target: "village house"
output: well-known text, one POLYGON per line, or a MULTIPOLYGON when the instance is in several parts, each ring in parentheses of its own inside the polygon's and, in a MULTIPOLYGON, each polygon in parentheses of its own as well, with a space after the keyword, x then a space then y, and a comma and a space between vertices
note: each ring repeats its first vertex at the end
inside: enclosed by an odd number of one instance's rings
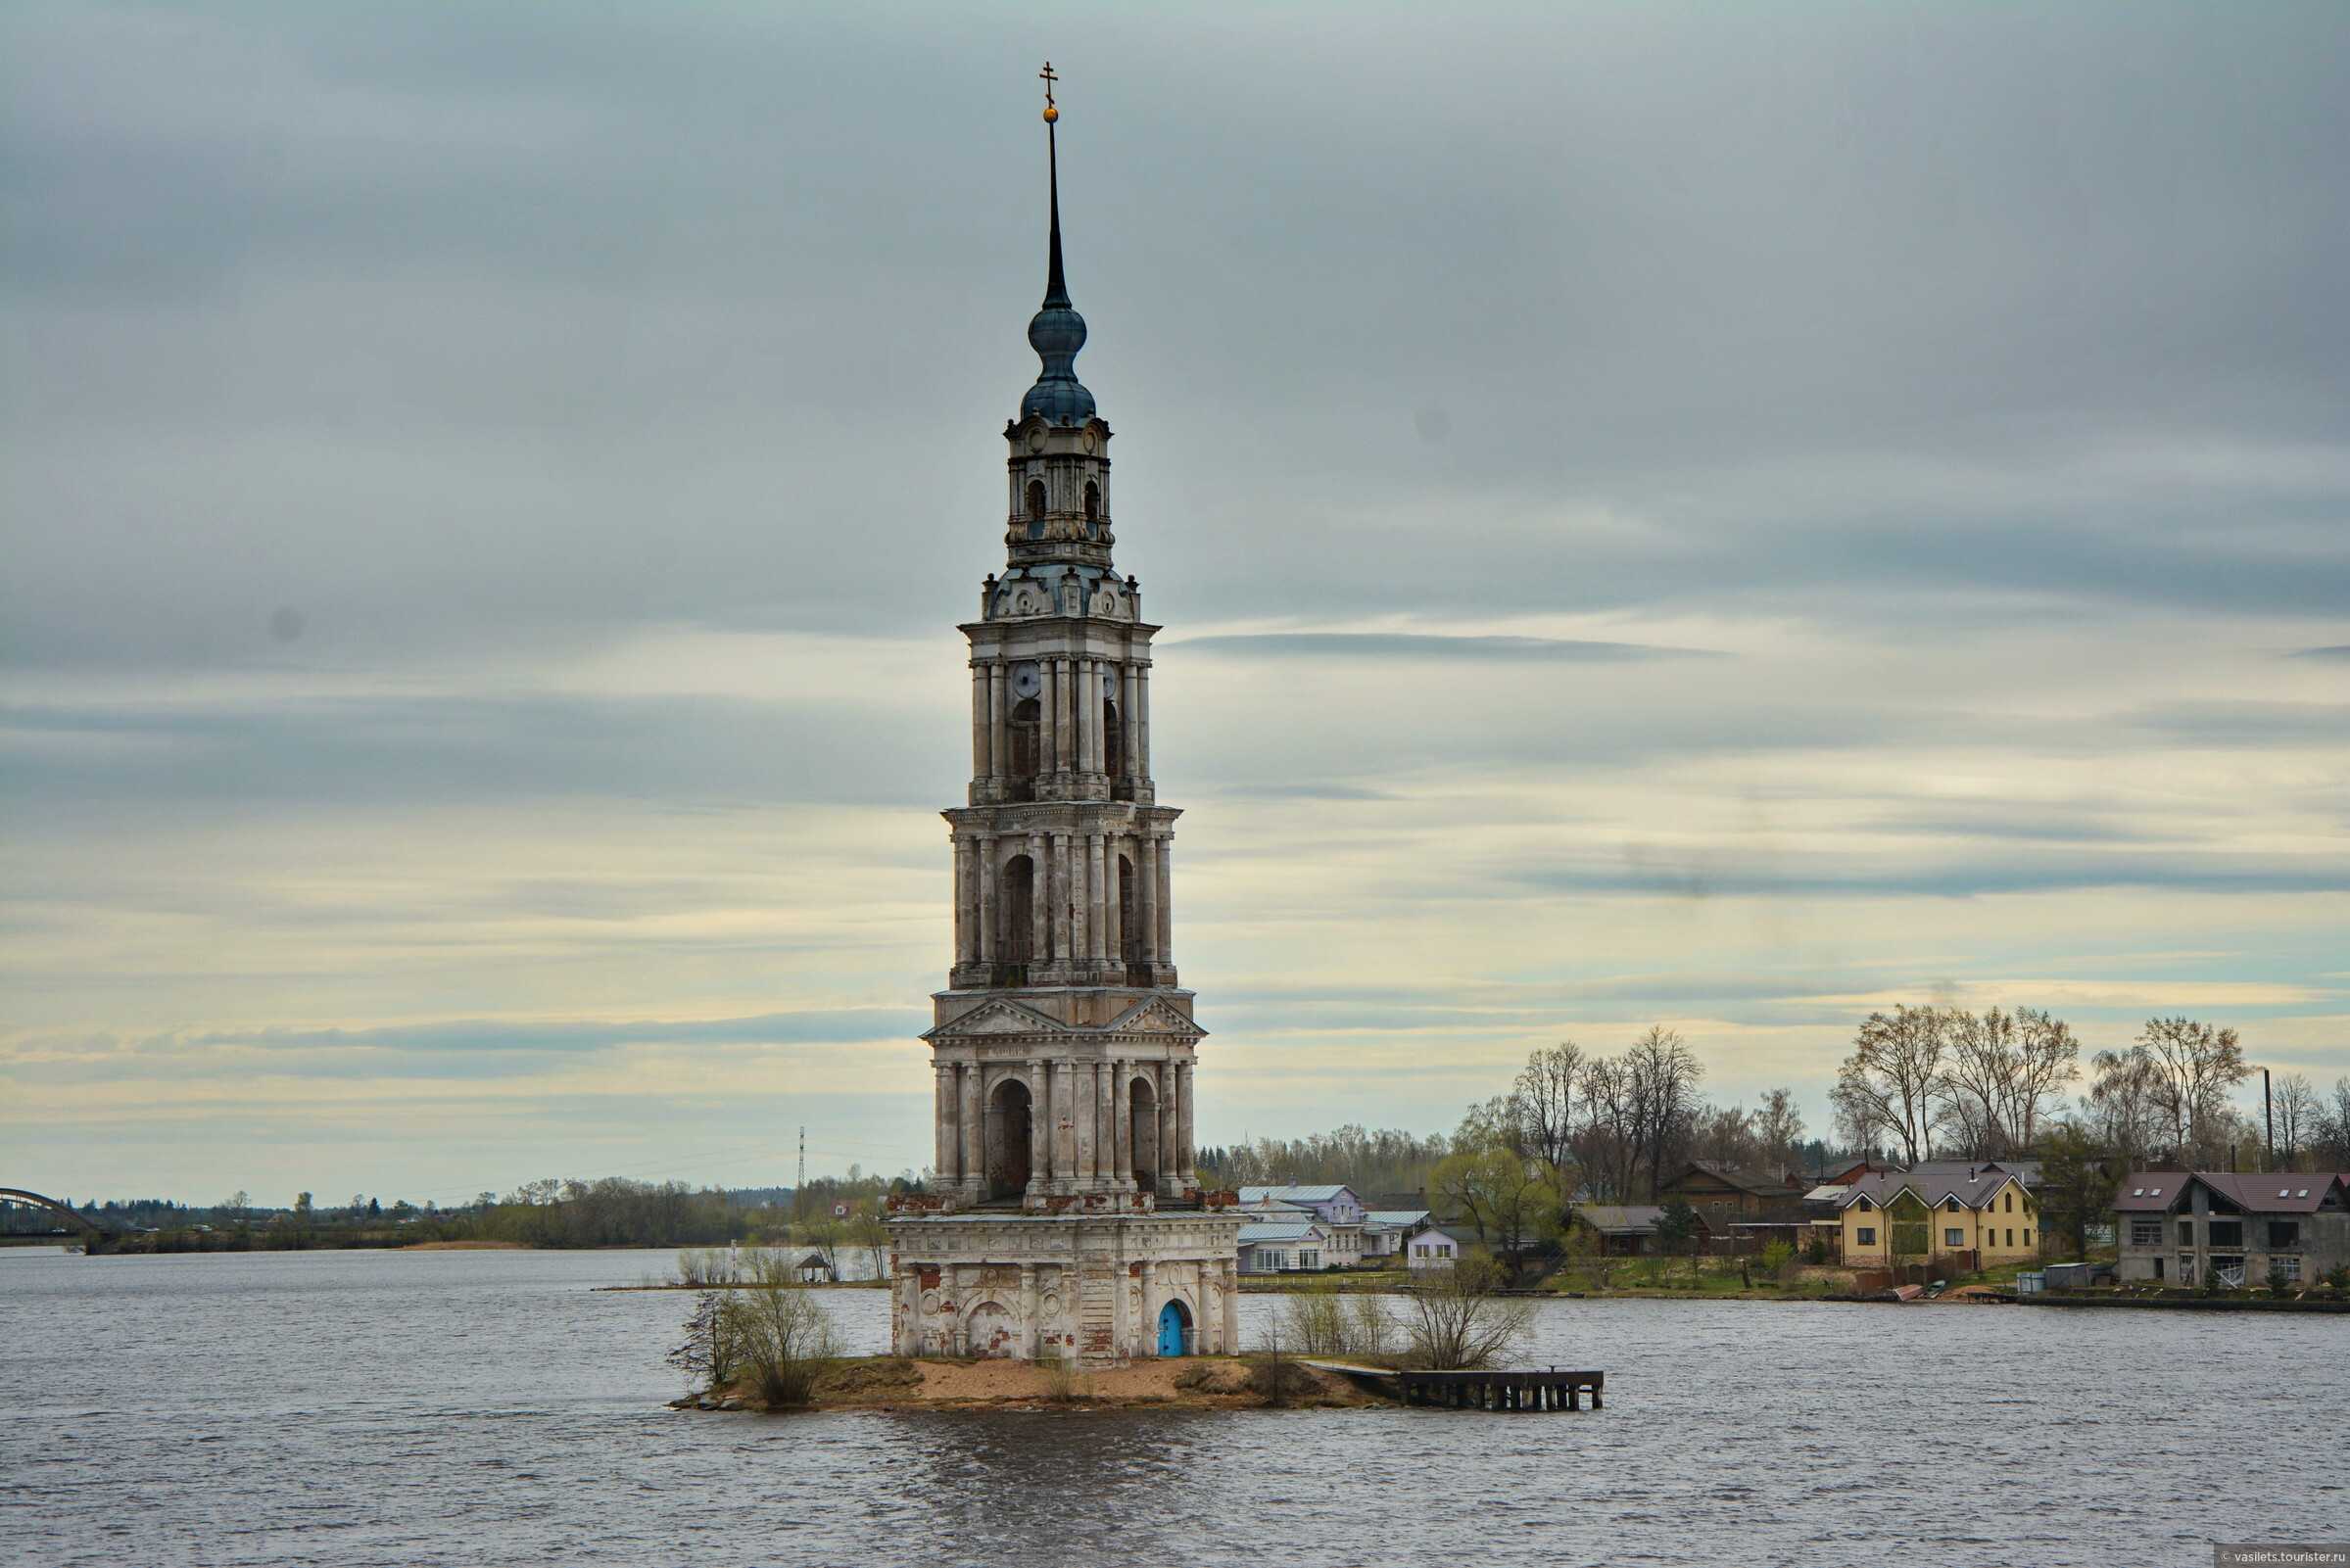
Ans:
POLYGON ((1463 1222, 1425 1220, 1408 1236, 1406 1243, 1406 1259, 1408 1266, 1415 1271, 1449 1268, 1476 1243, 1476 1233, 1473 1227, 1463 1222))
POLYGON ((2212 1172, 2150 1171, 2132 1173, 2121 1185, 2115 1202, 2119 1279, 2192 1286, 2211 1280, 2228 1287, 2264 1284, 2273 1268, 2290 1285, 2307 1284, 2350 1262, 2350 1172, 2246 1174, 2212 1172))
POLYGON ((1245 1186, 1240 1189, 1240 1211, 1253 1216, 1278 1210, 1303 1211, 1326 1237, 1327 1251, 1324 1266, 1355 1266, 1363 1260, 1365 1208, 1359 1197, 1344 1183, 1271 1186, 1245 1186))
POLYGON ((1848 1183, 1841 1206, 1841 1260, 1850 1266, 1875 1267, 1946 1259, 1959 1268, 1985 1268, 2038 1258, 2040 1226, 2034 1198, 2019 1174, 1994 1163, 1923 1163, 1905 1171, 1866 1175, 1848 1183))
POLYGON ((1661 1207, 1682 1201, 1698 1212, 1715 1233, 1725 1233, 1732 1220, 1793 1218, 1799 1207, 1804 1189, 1783 1175, 1771 1175, 1708 1162, 1693 1162, 1658 1189, 1657 1202, 1661 1207))
POLYGON ((1238 1272, 1259 1274, 1294 1271, 1313 1271, 1334 1266, 1328 1259, 1329 1237, 1319 1225, 1309 1223, 1253 1223, 1242 1226, 1238 1240, 1238 1272))
MULTIPOLYGON (((1617 1257, 1649 1256, 1658 1252, 1657 1228, 1665 1211, 1662 1206, 1623 1206, 1578 1205, 1570 1211, 1569 1228, 1590 1232, 1599 1251, 1603 1256, 1617 1257)), ((1701 1232, 1705 1222, 1700 1214, 1701 1232)))
POLYGON ((1362 1256, 1366 1260, 1394 1259, 1402 1256, 1409 1234, 1430 1216, 1425 1209, 1407 1210, 1367 1210, 1364 1215, 1362 1256))

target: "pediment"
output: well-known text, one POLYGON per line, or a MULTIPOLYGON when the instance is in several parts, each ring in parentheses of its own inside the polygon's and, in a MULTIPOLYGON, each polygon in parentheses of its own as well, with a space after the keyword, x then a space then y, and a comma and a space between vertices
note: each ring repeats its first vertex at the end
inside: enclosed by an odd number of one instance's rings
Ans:
POLYGON ((1073 1032, 1067 1025, 1026 1005, 1008 999, 998 998, 983 1003, 924 1033, 921 1038, 935 1042, 941 1039, 992 1035, 1025 1035, 1073 1032))
POLYGON ((1139 1003, 1106 1026, 1105 1032, 1179 1034, 1189 1037, 1200 1037, 1208 1033, 1191 1018, 1186 1016, 1164 999, 1153 996, 1139 1003))

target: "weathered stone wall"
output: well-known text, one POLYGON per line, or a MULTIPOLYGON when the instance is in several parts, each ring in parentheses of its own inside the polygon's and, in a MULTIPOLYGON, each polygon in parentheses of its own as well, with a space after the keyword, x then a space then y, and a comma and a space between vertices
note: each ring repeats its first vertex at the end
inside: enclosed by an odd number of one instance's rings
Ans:
POLYGON ((892 1222, 892 1348, 899 1354, 1076 1358, 1089 1365, 1113 1364, 1156 1354, 1159 1315, 1169 1301, 1180 1302, 1197 1354, 1237 1352, 1237 1216, 1184 1212, 1142 1215, 940 1215, 892 1222))

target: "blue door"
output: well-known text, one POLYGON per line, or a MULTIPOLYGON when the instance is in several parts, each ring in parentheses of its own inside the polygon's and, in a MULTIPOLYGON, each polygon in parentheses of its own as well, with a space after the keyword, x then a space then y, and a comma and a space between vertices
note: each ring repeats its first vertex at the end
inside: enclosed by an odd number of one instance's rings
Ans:
POLYGON ((1186 1338, 1187 1316, 1180 1302, 1169 1301, 1160 1313, 1157 1354, 1161 1356, 1180 1356, 1186 1354, 1186 1338))

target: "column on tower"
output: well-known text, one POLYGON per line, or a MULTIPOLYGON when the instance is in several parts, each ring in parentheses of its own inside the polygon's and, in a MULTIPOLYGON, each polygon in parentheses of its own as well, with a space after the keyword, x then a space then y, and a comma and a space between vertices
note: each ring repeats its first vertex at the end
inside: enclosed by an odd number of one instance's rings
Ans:
POLYGON ((995 836, 990 833, 981 833, 977 850, 979 874, 978 956, 981 963, 992 967, 996 958, 995 943, 998 901, 995 865, 996 859, 995 836))
POLYGON ((1179 1099, 1178 1157, 1175 1164, 1181 1183, 1186 1187, 1196 1185, 1194 1155, 1195 1121, 1194 1079, 1195 1062, 1185 1060, 1176 1064, 1180 1089, 1179 1099))
POLYGON ((1150 774, 1149 666, 1142 666, 1139 671, 1137 697, 1137 722, 1136 744, 1138 778, 1148 778, 1150 774))
POLYGON ((1143 665, 1129 664, 1124 667, 1123 694, 1120 709, 1123 732, 1122 742, 1124 772, 1127 777, 1137 780, 1145 776, 1146 770, 1140 765, 1139 748, 1139 704, 1143 665))
POLYGON ((1076 1178, 1081 1190, 1090 1190, 1095 1181, 1097 1165, 1097 1131, 1095 1115, 1095 1065, 1088 1062, 1071 1063, 1074 1072, 1072 1103, 1072 1118, 1074 1129, 1076 1178))
POLYGON ((1031 868, 1031 921, 1030 961, 1032 966, 1041 967, 1049 960, 1051 950, 1049 932, 1051 902, 1046 835, 1039 830, 1029 834, 1029 849, 1031 868))
POLYGON ((1093 732, 1099 727, 1090 703, 1085 700, 1092 662, 1083 656, 1072 659, 1072 683, 1071 697, 1076 747, 1074 771, 1079 774, 1088 774, 1094 771, 1092 763, 1093 732))
POLYGON ((1123 839, 1112 833, 1105 840, 1104 851, 1105 882, 1103 895, 1105 926, 1103 948, 1106 961, 1123 979, 1126 873, 1121 870, 1123 839))
POLYGON ((1073 765, 1074 737, 1071 728, 1070 698, 1073 682, 1069 659, 1056 658, 1047 661, 1055 671, 1053 685, 1056 732, 1053 770, 1064 775, 1071 771, 1073 765))
POLYGON ((1037 739, 1036 771, 1039 777, 1048 776, 1056 770, 1055 760, 1058 731, 1056 715, 1054 661, 1048 658, 1037 660, 1040 687, 1037 694, 1039 730, 1037 739))
POLYGON ((983 1199, 985 1195, 983 1121, 981 1097, 981 1066, 977 1061, 958 1065, 960 1112, 958 1118, 960 1152, 958 1164, 960 1180, 973 1200, 983 1199))
POLYGON ((1223 1310, 1224 1354, 1237 1354, 1240 1347, 1238 1296, 1239 1292, 1237 1258, 1226 1258, 1221 1264, 1223 1277, 1223 1310))
POLYGON ((1174 1097, 1176 1091, 1171 1065, 1163 1059, 1152 1065, 1158 1092, 1155 1097, 1156 1128, 1156 1177, 1161 1192, 1171 1190, 1174 1165, 1175 1116, 1174 1097))
POLYGON ((958 966, 970 962, 969 947, 973 924, 969 916, 970 886, 969 845, 959 832, 950 836, 950 848, 952 859, 952 916, 955 961, 958 966))
POLYGON ((1029 1088, 1031 1099, 1031 1176, 1029 1187, 1030 1193, 1042 1192, 1049 1180, 1051 1167, 1049 1131, 1050 1125, 1050 1101, 1043 1061, 1031 1058, 1028 1064, 1029 1088))
POLYGON ((1094 1064, 1092 1078, 1094 1095, 1091 1111, 1095 1131, 1096 1156, 1094 1172, 1100 1187, 1114 1190, 1118 1173, 1116 1129, 1112 1117, 1114 1091, 1113 1078, 1114 1065, 1106 1061, 1094 1064))
MULTIPOLYGON (((1008 778, 1010 771, 1007 673, 1004 664, 998 662, 989 666, 990 739, 991 779, 999 783, 1008 778)), ((999 788, 990 798, 1003 798, 999 788)))
POLYGON ((1074 832, 1070 837, 1071 964, 1073 968, 1081 967, 1089 951, 1091 938, 1089 871, 1086 834, 1074 832))
POLYGON ((1133 1156, 1131 1142, 1131 1104, 1130 1095, 1131 1062, 1125 1058, 1117 1058, 1111 1064, 1113 1079, 1112 1106, 1112 1145, 1114 1152, 1114 1172, 1120 1190, 1132 1191, 1133 1156))
POLYGON ((1154 841, 1146 834, 1137 834, 1134 841, 1136 871, 1139 880, 1141 929, 1138 933, 1142 959, 1146 965, 1157 965, 1159 950, 1159 891, 1158 865, 1154 841))
POLYGON ((975 661, 972 666, 973 683, 972 707, 974 780, 987 780, 995 773, 991 752, 992 732, 990 727, 987 667, 975 661))
POLYGON ((1050 834, 1049 875, 1047 884, 1052 924, 1049 956, 1055 963, 1066 964, 1070 956, 1068 834, 1061 832, 1050 834))
POLYGON ((1097 832, 1086 835, 1088 879, 1088 930, 1087 957, 1097 967, 1107 961, 1106 924, 1108 901, 1106 891, 1105 842, 1103 833, 1097 832))
POLYGON ((1072 1189, 1077 1168, 1074 1121, 1070 1114, 1073 1089, 1073 1064, 1064 1057, 1047 1063, 1052 1091, 1052 1120, 1053 1162, 1056 1191, 1066 1192, 1072 1189))
POLYGON ((940 1185, 958 1182, 960 1178, 959 1108, 957 1104, 954 1069, 947 1063, 935 1063, 935 1151, 934 1167, 940 1185))
POLYGON ((1172 835, 1162 835, 1156 841, 1156 879, 1158 886, 1157 934, 1158 963, 1171 966, 1174 962, 1172 948, 1172 835))

